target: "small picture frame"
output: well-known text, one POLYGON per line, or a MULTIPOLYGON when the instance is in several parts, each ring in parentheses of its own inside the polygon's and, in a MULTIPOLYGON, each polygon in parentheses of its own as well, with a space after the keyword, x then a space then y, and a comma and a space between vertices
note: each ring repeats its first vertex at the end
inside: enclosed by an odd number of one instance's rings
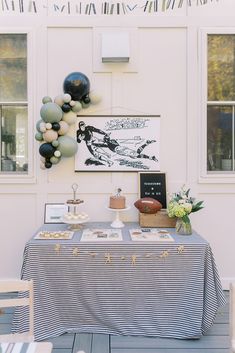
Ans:
POLYGON ((52 223, 63 223, 62 218, 64 214, 68 212, 68 205, 67 205, 63 203, 47 203, 45 204, 44 217, 44 222, 45 224, 52 223))
POLYGON ((166 186, 166 175, 165 173, 157 172, 139 172, 139 198, 150 197, 158 201, 162 204, 162 208, 165 209, 167 208, 166 186))

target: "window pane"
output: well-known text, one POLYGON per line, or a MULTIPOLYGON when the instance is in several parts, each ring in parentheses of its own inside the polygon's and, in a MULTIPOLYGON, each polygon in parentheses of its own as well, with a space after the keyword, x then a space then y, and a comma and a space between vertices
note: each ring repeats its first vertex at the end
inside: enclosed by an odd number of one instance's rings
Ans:
POLYGON ((13 171, 17 171, 24 172, 28 170, 28 157, 27 146, 28 142, 27 119, 27 106, 3 106, 1 110, 1 168, 3 172, 6 171, 10 172, 13 171))
POLYGON ((6 102, 27 101, 27 34, 1 34, 0 37, 0 102, 6 102))
POLYGON ((220 106, 208 106, 207 115, 207 167, 208 171, 233 171, 233 166, 232 159, 233 153, 232 122, 233 118, 232 111, 232 107, 220 106))
POLYGON ((208 101, 235 101, 235 35, 216 35, 208 35, 208 101))

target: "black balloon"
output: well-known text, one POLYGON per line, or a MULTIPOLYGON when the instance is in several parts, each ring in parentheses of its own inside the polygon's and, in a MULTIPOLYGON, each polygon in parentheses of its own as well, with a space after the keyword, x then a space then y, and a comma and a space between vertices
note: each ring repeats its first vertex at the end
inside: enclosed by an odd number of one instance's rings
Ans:
POLYGON ((79 101, 83 97, 89 93, 90 89, 90 84, 89 80, 87 76, 80 72, 75 72, 71 73, 65 78, 63 86, 64 92, 70 94, 72 98, 72 100, 79 101))
POLYGON ((53 147, 50 143, 44 143, 40 146, 39 151, 40 155, 46 158, 47 159, 53 156, 56 149, 57 148, 53 147))
POLYGON ((83 97, 82 100, 85 104, 89 104, 91 100, 90 99, 89 95, 87 95, 83 97))
POLYGON ((61 108, 64 113, 65 111, 65 113, 70 111, 71 109, 71 108, 70 104, 66 103, 64 103, 61 108))
POLYGON ((51 162, 47 162, 46 160, 45 165, 46 168, 51 168, 52 167, 52 163, 51 162))
POLYGON ((60 124, 57 122, 53 123, 52 124, 52 128, 55 132, 56 131, 60 130, 60 124))

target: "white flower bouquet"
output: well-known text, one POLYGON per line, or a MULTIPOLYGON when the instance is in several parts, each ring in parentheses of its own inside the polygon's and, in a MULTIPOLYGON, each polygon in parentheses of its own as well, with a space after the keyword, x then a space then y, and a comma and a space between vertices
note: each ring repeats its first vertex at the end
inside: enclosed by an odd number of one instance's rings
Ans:
POLYGON ((168 215, 170 217, 174 217, 181 218, 184 223, 190 223, 190 219, 189 219, 188 215, 193 212, 196 212, 203 208, 203 201, 198 201, 197 202, 195 198, 189 196, 190 189, 186 189, 184 185, 180 190, 180 191, 171 195, 170 201, 169 201, 167 209, 168 215))

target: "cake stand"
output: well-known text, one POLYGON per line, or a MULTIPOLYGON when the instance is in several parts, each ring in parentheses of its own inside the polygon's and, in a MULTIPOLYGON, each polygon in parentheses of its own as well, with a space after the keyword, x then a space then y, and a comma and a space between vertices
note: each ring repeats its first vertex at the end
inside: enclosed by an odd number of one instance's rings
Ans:
POLYGON ((114 228, 120 228, 124 227, 124 223, 120 220, 120 212, 122 212, 126 211, 130 209, 130 206, 125 207, 127 208, 120 209, 116 209, 108 207, 105 207, 109 210, 113 212, 115 212, 115 218, 113 222, 111 223, 111 227, 114 228))
POLYGON ((89 221, 89 217, 87 217, 84 219, 69 219, 69 220, 64 217, 62 218, 63 222, 64 223, 69 225, 68 229, 76 231, 76 230, 80 230, 81 229, 83 224, 89 221))

